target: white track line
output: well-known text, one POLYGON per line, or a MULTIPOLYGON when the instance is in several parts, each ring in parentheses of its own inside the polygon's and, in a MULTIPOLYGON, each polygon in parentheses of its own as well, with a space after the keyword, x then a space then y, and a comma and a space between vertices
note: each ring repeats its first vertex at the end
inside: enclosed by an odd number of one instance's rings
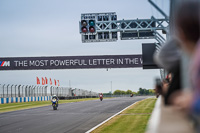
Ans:
MULTIPOLYGON (((114 117, 120 114, 122 112, 128 108, 133 105, 140 101, 138 101, 132 104, 122 110, 119 112, 110 117, 101 123, 84 133, 89 133, 91 132, 102 125, 114 117)), ((141 101, 141 100, 140 100, 141 101)))

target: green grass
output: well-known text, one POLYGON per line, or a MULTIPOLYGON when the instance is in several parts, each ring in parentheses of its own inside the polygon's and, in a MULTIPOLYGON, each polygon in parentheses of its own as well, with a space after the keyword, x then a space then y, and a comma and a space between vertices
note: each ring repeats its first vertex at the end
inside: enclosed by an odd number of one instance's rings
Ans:
MULTIPOLYGON (((20 110, 32 108, 46 106, 51 105, 51 101, 36 101, 32 102, 28 102, 18 103, 0 104, 0 113, 5 112, 20 110)), ((68 103, 75 102, 86 101, 91 100, 95 100, 99 98, 83 98, 85 99, 80 99, 64 100, 59 100, 59 104, 68 103)))
POLYGON ((91 133, 144 133, 146 129, 146 127, 152 111, 154 107, 156 100, 155 98, 149 98, 151 99, 146 99, 139 102, 135 104, 117 116, 112 119, 95 130, 91 133))

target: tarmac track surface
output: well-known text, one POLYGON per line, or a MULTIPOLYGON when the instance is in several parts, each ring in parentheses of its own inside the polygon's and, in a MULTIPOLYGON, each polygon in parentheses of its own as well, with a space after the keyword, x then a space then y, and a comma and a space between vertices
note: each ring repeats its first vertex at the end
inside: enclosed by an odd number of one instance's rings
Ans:
POLYGON ((87 131, 100 123, 126 107, 138 101, 148 98, 144 96, 138 96, 136 97, 117 98, 107 99, 102 100, 104 101, 97 100, 87 101, 72 103, 60 104, 57 110, 53 110, 51 106, 48 106, 30 109, 23 110, 4 113, 0 113, 0 133, 14 133, 18 132, 23 133, 83 133, 87 131))

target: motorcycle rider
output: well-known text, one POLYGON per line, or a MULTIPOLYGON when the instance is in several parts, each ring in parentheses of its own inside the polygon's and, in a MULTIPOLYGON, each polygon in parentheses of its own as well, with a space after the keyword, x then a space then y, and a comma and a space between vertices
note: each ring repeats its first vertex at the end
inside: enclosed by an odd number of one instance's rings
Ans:
MULTIPOLYGON (((56 105, 58 108, 58 102, 59 100, 57 96, 55 95, 52 96, 52 100, 55 99, 56 99, 56 105)), ((52 102, 52 104, 53 104, 53 103, 52 102)))
POLYGON ((103 99, 103 94, 101 92, 99 95, 100 96, 98 97, 103 99))
POLYGON ((103 94, 101 93, 100 92, 99 97, 103 97, 103 94))

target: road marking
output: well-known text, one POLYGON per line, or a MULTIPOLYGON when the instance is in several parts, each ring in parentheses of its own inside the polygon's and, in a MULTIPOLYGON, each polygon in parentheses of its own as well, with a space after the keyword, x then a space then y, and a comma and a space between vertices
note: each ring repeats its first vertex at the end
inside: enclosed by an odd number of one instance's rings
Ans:
MULTIPOLYGON (((102 125, 114 117, 120 114, 119 114, 128 108, 133 105, 140 101, 138 101, 128 106, 119 112, 115 114, 99 124, 86 132, 85 133, 89 133, 91 132, 102 125)), ((141 100, 140 100, 141 101, 141 100)))

